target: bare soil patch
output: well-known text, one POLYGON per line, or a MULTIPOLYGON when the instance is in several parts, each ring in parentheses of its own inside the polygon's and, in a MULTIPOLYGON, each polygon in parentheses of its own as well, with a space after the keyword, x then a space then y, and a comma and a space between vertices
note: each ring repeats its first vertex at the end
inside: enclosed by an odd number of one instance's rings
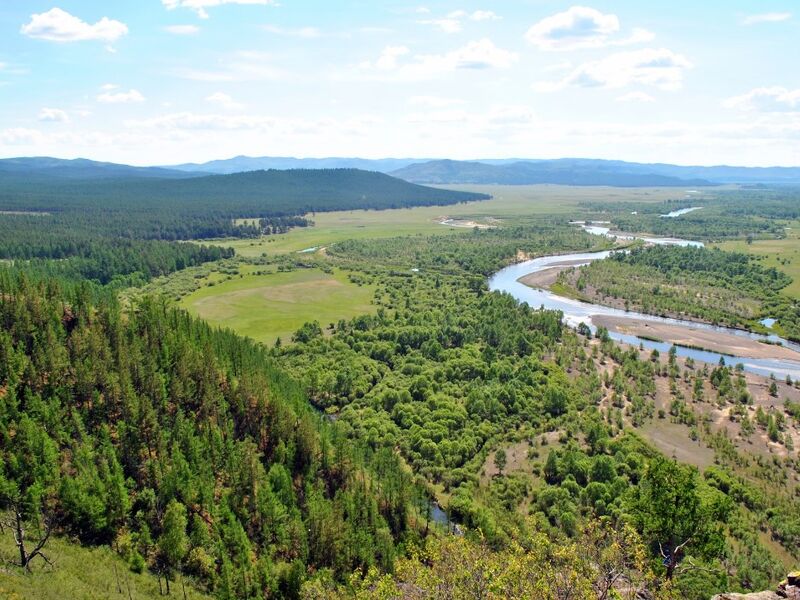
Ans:
POLYGON ((548 267, 537 272, 529 274, 519 278, 518 281, 530 287, 537 288, 547 288, 556 282, 559 274, 566 269, 585 263, 585 260, 565 260, 563 261, 554 263, 548 267))

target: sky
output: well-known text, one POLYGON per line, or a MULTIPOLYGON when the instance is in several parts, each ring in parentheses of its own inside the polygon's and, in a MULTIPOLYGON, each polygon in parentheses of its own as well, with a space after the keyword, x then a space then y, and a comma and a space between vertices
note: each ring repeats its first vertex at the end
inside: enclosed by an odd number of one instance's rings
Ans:
POLYGON ((318 157, 533 158, 582 157, 682 164, 800 165, 800 3, 792 0, 612 0, 579 4, 547 0, 405 2, 376 0, 0 0, 0 157, 35 156, 79 157, 141 165, 199 162, 238 155, 318 157))

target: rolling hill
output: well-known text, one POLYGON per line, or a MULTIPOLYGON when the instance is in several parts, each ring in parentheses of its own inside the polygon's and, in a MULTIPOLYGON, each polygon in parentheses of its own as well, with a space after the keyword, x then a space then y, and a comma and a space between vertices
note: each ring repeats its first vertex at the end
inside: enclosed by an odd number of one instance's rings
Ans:
POLYGON ((284 170, 253 171, 226 175, 211 175, 179 179, 145 178, 90 179, 33 177, 25 181, 7 182, 0 189, 0 210, 50 211, 55 209, 61 212, 76 208, 101 208, 105 210, 120 210, 130 215, 142 211, 175 211, 198 217, 211 214, 221 214, 251 217, 302 214, 313 211, 396 208, 425 205, 441 205, 489 198, 486 194, 438 189, 411 183, 382 173, 352 169, 295 169, 284 170))

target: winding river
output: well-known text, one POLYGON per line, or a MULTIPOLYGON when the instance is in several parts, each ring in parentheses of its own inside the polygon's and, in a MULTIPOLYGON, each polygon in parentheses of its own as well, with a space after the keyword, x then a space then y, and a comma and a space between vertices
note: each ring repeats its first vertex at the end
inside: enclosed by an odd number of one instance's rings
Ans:
MULTIPOLYGON (((582 302, 558 295, 548 290, 529 287, 518 280, 523 276, 550 268, 557 264, 586 264, 592 261, 606 258, 610 251, 547 256, 511 265, 494 274, 489 280, 489 289, 507 292, 521 302, 525 302, 532 307, 540 307, 562 311, 566 324, 575 327, 582 322, 595 329, 591 317, 607 316, 639 321, 659 322, 694 329, 702 329, 745 337, 755 340, 768 340, 800 352, 800 345, 775 336, 764 336, 736 329, 710 325, 678 319, 667 318, 582 302)), ((726 363, 741 363, 745 370, 762 375, 772 374, 780 378, 790 375, 793 379, 800 378, 800 353, 797 360, 756 358, 724 355, 709 351, 676 346, 677 355, 713 364, 724 358, 726 363)), ((611 339, 665 352, 673 346, 669 343, 657 342, 610 330, 611 339)), ((688 244, 700 244, 683 240, 671 240, 659 239, 659 243, 688 244)))

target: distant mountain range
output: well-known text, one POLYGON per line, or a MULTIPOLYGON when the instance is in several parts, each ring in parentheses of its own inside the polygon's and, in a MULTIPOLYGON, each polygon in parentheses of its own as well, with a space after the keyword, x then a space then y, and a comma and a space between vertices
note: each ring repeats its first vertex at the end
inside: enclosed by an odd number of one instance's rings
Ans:
POLYGON ((661 163, 650 164, 611 160, 566 158, 562 159, 480 159, 473 161, 463 161, 403 158, 366 159, 360 158, 337 158, 239 157, 196 164, 175 165, 167 168, 191 172, 230 173, 256 169, 323 168, 355 168, 383 172, 417 183, 485 183, 525 184, 546 183, 569 185, 602 185, 632 187, 639 186, 704 186, 720 184, 800 184, 800 167, 681 166, 661 163))
POLYGON ((167 168, 190 172, 199 172, 221 174, 228 174, 247 171, 277 169, 283 170, 290 169, 321 169, 350 168, 382 172, 387 173, 426 159, 400 158, 373 159, 351 158, 339 158, 335 157, 325 158, 264 157, 238 156, 230 159, 216 160, 204 163, 190 163, 172 166, 167 168))
POLYGON ((213 174, 229 174, 259 170, 320 169, 356 169, 386 173, 413 183, 430 184, 497 184, 520 185, 526 184, 597 185, 625 187, 682 186, 698 187, 723 184, 765 185, 800 185, 800 167, 681 166, 661 163, 648 164, 609 160, 567 158, 550 160, 522 159, 484 159, 468 161, 397 158, 372 159, 337 157, 321 158, 262 157, 240 156, 228 159, 168 166, 140 167, 81 159, 68 160, 46 157, 0 159, 0 182, 33 177, 63 179, 188 179, 213 174))
POLYGON ((138 167, 121 164, 94 161, 86 159, 76 159, 70 160, 47 157, 22 157, 16 158, 0 159, 0 176, 27 176, 48 177, 72 179, 109 179, 132 178, 158 178, 181 179, 195 177, 199 174, 184 171, 158 167, 138 167))

